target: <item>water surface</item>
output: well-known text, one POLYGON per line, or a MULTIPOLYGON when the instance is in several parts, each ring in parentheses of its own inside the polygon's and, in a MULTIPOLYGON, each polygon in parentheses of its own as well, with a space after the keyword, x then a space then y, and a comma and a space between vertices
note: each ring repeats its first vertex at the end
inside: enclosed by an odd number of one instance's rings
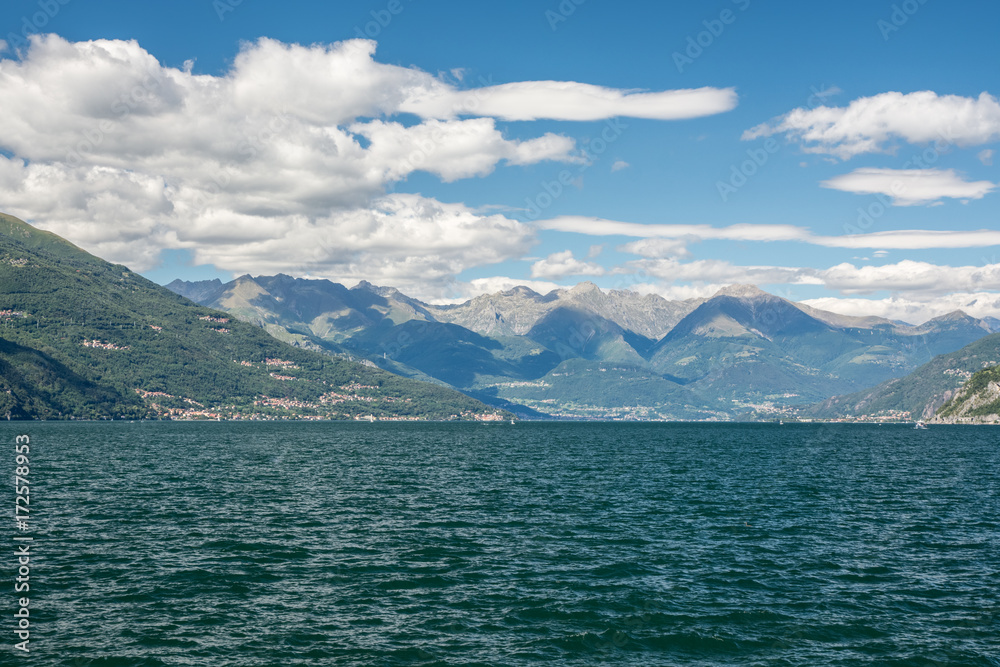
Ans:
MULTIPOLYGON (((988 427, 936 427, 920 432, 906 426, 532 423, 505 424, 163 423, 3 423, 0 435, 9 444, 12 473, 14 435, 30 433, 32 449, 32 654, 4 664, 130 665, 568 665, 1000 665, 1000 498, 1000 430, 988 427)), ((0 562, 12 579, 13 557, 0 562)))

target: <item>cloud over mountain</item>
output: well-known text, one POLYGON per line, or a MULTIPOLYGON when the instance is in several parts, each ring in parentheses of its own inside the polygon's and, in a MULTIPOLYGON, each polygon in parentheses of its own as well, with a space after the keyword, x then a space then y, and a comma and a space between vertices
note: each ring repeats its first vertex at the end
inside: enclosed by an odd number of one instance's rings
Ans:
POLYGON ((730 88, 641 92, 559 81, 517 82, 461 90, 447 77, 376 61, 374 41, 360 40, 305 46, 264 38, 243 45, 228 71, 218 75, 195 74, 191 62, 180 68, 165 66, 134 40, 98 40, 72 43, 56 35, 33 36, 27 49, 0 62, 0 95, 5 101, 5 120, 0 130, 0 197, 7 211, 69 237, 101 255, 145 271, 156 264, 162 248, 190 249, 196 261, 234 272, 269 270, 316 274, 338 279, 361 277, 408 286, 425 283, 424 294, 442 289, 466 268, 517 257, 530 246, 533 230, 500 214, 486 215, 429 197, 391 193, 395 184, 422 170, 446 181, 485 176, 501 165, 529 165, 546 161, 578 163, 584 160, 573 138, 551 132, 511 139, 495 120, 584 120, 622 115, 662 119, 687 118, 730 110, 737 100, 730 88))

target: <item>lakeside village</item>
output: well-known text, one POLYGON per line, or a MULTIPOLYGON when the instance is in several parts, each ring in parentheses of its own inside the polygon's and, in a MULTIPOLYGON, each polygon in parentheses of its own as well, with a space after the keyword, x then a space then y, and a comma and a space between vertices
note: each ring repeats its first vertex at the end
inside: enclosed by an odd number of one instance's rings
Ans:
MULTIPOLYGON (((208 406, 192 399, 159 391, 133 390, 146 402, 156 419, 186 421, 254 421, 297 420, 320 421, 332 420, 377 421, 426 421, 423 416, 392 414, 394 403, 409 403, 410 399, 366 394, 379 389, 375 386, 351 383, 325 391, 314 401, 283 397, 258 396, 251 404, 208 406)), ((798 408, 781 404, 769 399, 793 398, 796 394, 782 394, 754 402, 734 399, 731 408, 746 416, 741 421, 795 423, 910 423, 917 419, 927 419, 926 415, 915 416, 908 410, 883 410, 876 413, 838 418, 818 419, 802 416, 798 408)), ((700 421, 711 422, 734 421, 725 412, 698 420, 679 420, 671 416, 665 405, 645 406, 597 407, 590 405, 567 405, 566 409, 553 411, 550 398, 524 402, 527 408, 541 409, 549 419, 591 421, 700 421)), ((239 366, 264 369, 272 379, 284 382, 316 382, 287 373, 300 368, 293 361, 266 357, 263 362, 232 360, 239 366)), ((510 418, 499 411, 490 413, 466 412, 451 415, 446 419, 488 422, 503 422, 510 418)), ((127 351, 131 347, 97 339, 84 339, 79 345, 89 348, 111 351, 127 351)), ((230 320, 224 317, 205 316, 198 318, 207 322, 213 332, 229 335, 230 330, 224 327, 230 320)), ((973 373, 958 369, 945 369, 944 373, 961 382, 968 380, 973 373)), ((0 319, 26 318, 26 312, 0 309, 0 319)), ((541 380, 532 382, 500 383, 495 386, 548 386, 541 380)), ((152 330, 163 331, 162 326, 148 325, 152 330)), ((367 365, 378 367, 368 360, 360 360, 367 365)))
MULTIPOLYGON (((185 421, 284 421, 291 420, 324 421, 330 420, 379 421, 426 421, 422 416, 380 414, 381 410, 392 410, 392 403, 409 403, 410 399, 365 395, 367 391, 377 390, 376 386, 351 383, 322 393, 316 401, 277 397, 260 396, 250 405, 229 405, 209 407, 192 399, 157 391, 134 390, 145 400, 158 419, 185 421), (355 407, 366 405, 376 409, 362 414, 355 407), (356 409, 338 410, 332 408, 339 405, 356 409)), ((816 419, 800 416, 796 408, 784 405, 776 405, 773 401, 747 402, 733 399, 733 407, 749 416, 746 421, 796 423, 878 423, 887 424, 910 423, 920 418, 905 410, 884 410, 873 414, 827 419, 816 419)), ((559 420, 604 421, 690 421, 673 418, 660 406, 625 406, 618 408, 599 408, 581 405, 568 410, 547 412, 549 418, 559 420)), ((286 373, 300 368, 293 361, 267 357, 263 362, 232 360, 243 367, 266 369, 271 378, 284 382, 309 381, 286 373)), ((449 420, 500 422, 509 419, 499 412, 489 413, 465 412, 448 416, 449 420)), ((98 340, 84 340, 82 346, 107 350, 129 350, 128 346, 122 346, 98 340)), ((949 368, 945 373, 966 381, 972 373, 949 368)), ((734 420, 721 413, 717 416, 694 421, 719 422, 734 420)), ((544 399, 539 401, 527 401, 527 407, 548 407, 540 405, 550 401, 544 399)), ((222 323, 229 321, 222 318, 203 318, 222 323)), ((795 395, 785 394, 780 398, 789 398, 795 395)))
MULTIPOLYGON (((365 413, 353 409, 335 410, 334 405, 349 408, 365 405, 390 411, 394 404, 411 402, 410 398, 400 399, 394 397, 365 395, 369 391, 375 391, 379 387, 352 382, 323 393, 315 402, 291 398, 261 396, 252 401, 252 405, 231 405, 208 407, 192 399, 157 391, 135 390, 147 403, 160 419, 178 420, 253 421, 295 420, 318 421, 334 420, 375 421, 425 421, 423 417, 413 415, 383 414, 375 410, 365 413)), ((293 370, 299 368, 294 362, 267 357, 263 363, 233 360, 243 367, 275 367, 285 370, 293 370)), ((500 413, 482 414, 465 412, 448 416, 450 420, 502 421, 506 418, 500 413)), ((270 371, 269 376, 282 381, 302 381, 301 378, 270 371)))

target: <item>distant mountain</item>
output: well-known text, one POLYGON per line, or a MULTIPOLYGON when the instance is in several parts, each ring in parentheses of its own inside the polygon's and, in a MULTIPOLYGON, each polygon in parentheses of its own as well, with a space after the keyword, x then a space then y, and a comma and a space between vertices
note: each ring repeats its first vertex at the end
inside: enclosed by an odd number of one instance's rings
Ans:
MULTIPOLYGON (((402 378, 372 367, 291 346, 224 312, 200 306, 121 267, 98 259, 60 238, 6 215, 0 215, 0 418, 141 418, 145 417, 228 418, 480 418, 497 412, 481 403, 450 389, 402 378)), ((223 288, 221 284, 191 286, 191 294, 205 297, 223 288)))
POLYGON ((989 326, 960 312, 945 315, 914 328, 879 318, 850 318, 805 307, 769 294, 751 286, 734 286, 721 291, 689 314, 651 349, 650 362, 655 369, 716 398, 739 400, 750 395, 792 403, 813 401, 860 387, 868 387, 913 369, 941 353, 952 351, 989 334, 989 326))
POLYGON ((978 371, 1000 364, 1000 333, 986 336, 956 351, 936 357, 905 377, 889 380, 869 389, 831 398, 806 410, 813 417, 828 418, 901 419, 930 419, 939 408, 955 395, 958 389, 978 371))
POLYGON ((867 387, 904 375, 943 352, 950 352, 991 333, 991 323, 956 312, 915 327, 881 318, 842 316, 790 302, 748 285, 729 286, 708 299, 673 301, 629 291, 603 291, 589 282, 543 295, 523 287, 474 298, 462 304, 441 306, 423 303, 392 289, 362 283, 352 289, 324 280, 243 276, 225 285, 176 281, 169 286, 182 294, 200 295, 200 302, 260 325, 281 339, 344 357, 365 358, 388 370, 415 378, 432 379, 499 406, 521 405, 550 415, 663 418, 721 418, 770 414, 867 387))
POLYGON ((642 295, 629 290, 612 290, 604 292, 591 282, 583 282, 570 289, 559 289, 543 296, 525 287, 517 287, 511 290, 477 297, 462 304, 449 306, 427 306, 428 312, 440 321, 454 323, 486 335, 525 335, 544 318, 554 311, 560 309, 583 312, 613 323, 621 329, 656 341, 704 300, 669 301, 655 294, 642 295))
POLYGON ((1000 366, 994 366, 977 372, 958 389, 954 396, 945 403, 936 413, 933 421, 941 423, 1000 423, 1000 366))

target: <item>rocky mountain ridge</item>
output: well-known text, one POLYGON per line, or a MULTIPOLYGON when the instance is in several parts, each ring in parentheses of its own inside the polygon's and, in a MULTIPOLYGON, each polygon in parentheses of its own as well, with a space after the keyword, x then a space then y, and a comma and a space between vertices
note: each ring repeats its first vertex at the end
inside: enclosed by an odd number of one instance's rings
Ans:
POLYGON ((242 277, 224 285, 176 281, 167 287, 261 326, 293 344, 324 349, 329 353, 362 357, 396 373, 439 381, 495 405, 515 406, 553 416, 697 419, 772 415, 900 377, 942 353, 951 352, 990 333, 991 323, 957 312, 914 326, 875 317, 850 317, 822 311, 777 297, 750 285, 730 285, 709 298, 675 301, 625 290, 603 291, 591 282, 542 294, 525 287, 479 296, 461 304, 441 306, 419 302, 394 289, 362 283, 350 289, 328 281, 278 277, 242 277))

